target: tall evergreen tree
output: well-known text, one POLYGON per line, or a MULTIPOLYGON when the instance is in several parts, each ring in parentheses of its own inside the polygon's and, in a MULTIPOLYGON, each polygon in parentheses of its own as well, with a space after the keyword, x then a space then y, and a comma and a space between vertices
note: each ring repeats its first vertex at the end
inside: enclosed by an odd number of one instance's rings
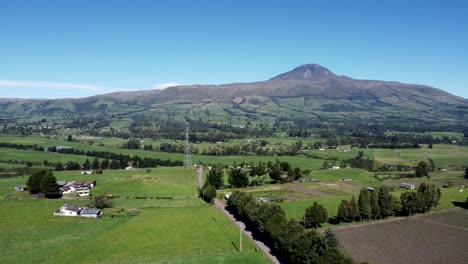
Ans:
POLYGON ((82 165, 83 170, 89 170, 90 168, 90 162, 88 158, 87 158, 83 164, 82 165))
POLYGON ((47 199, 48 198, 59 198, 61 195, 59 187, 57 183, 57 180, 54 175, 50 172, 49 172, 41 178, 40 187, 41 185, 41 191, 47 199))
POLYGON ((359 213, 361 218, 364 219, 369 219, 371 215, 370 193, 366 188, 362 188, 359 195, 358 200, 359 213))
POLYGON ((105 159, 103 159, 100 166, 102 170, 103 169, 107 169, 109 166, 109 159, 107 158, 105 159))
POLYGON ((392 206, 390 190, 388 186, 384 185, 378 189, 378 195, 379 201, 378 201, 380 208, 380 212, 382 217, 386 217, 394 214, 393 206, 392 206))
POLYGON ((338 208, 337 215, 337 219, 340 223, 344 221, 348 221, 350 217, 349 215, 350 211, 350 206, 349 201, 345 200, 342 200, 338 208))
POLYGON ((376 190, 372 192, 370 201, 371 207, 371 214, 374 219, 377 219, 380 215, 380 207, 378 203, 378 191, 376 190))
POLYGON ((207 179, 212 186, 216 189, 220 189, 223 186, 224 182, 224 171, 222 166, 220 165, 214 165, 208 173, 208 175, 207 179))
POLYGON ((29 191, 32 194, 36 194, 41 192, 41 178, 49 173, 47 170, 34 170, 31 175, 28 179, 27 184, 29 191))
POLYGON ((349 207, 348 206, 349 211, 349 215, 350 219, 354 221, 356 219, 360 217, 359 212, 358 206, 355 199, 354 194, 351 199, 349 207))
POLYGON ((93 160, 93 162, 91 168, 94 170, 98 170, 100 167, 100 163, 97 157, 93 160))

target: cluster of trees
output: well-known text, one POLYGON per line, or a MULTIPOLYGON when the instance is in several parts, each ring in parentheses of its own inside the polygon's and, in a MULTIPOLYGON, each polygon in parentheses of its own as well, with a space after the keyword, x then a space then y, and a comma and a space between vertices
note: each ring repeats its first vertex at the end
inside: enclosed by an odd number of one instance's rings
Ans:
POLYGON ((228 201, 228 209, 236 215, 238 219, 242 220, 248 227, 266 243, 281 257, 283 262, 288 263, 336 263, 345 264, 354 262, 341 251, 338 240, 334 234, 328 229, 323 236, 314 230, 307 230, 299 222, 294 219, 287 221, 285 212, 278 204, 261 203, 257 202, 251 194, 236 191, 233 192, 228 201))
POLYGON ((320 224, 325 223, 328 219, 328 213, 326 209, 323 205, 319 204, 315 201, 312 206, 308 207, 305 211, 303 223, 306 228, 314 227, 316 228, 320 226, 320 224))
POLYGON ((30 194, 36 194, 41 193, 47 198, 60 198, 61 194, 59 187, 57 184, 57 180, 51 171, 47 170, 39 170, 34 170, 31 175, 28 179, 27 184, 30 194))
POLYGON ((303 147, 302 140, 289 145, 277 148, 273 147, 266 147, 267 141, 263 140, 258 142, 257 141, 253 141, 246 143, 229 146, 217 146, 209 147, 201 152, 202 155, 220 156, 237 155, 246 155, 269 156, 295 156, 303 147))
POLYGON ((141 148, 141 144, 139 139, 129 139, 128 141, 122 144, 121 148, 126 149, 139 149, 141 148))
POLYGON ((346 222, 358 220, 382 219, 394 215, 409 215, 413 213, 424 213, 429 211, 438 204, 441 194, 441 190, 431 183, 422 183, 416 192, 412 191, 408 191, 401 194, 399 199, 390 193, 389 187, 385 185, 372 191, 362 187, 357 202, 353 195, 350 201, 346 200, 342 200, 338 209, 336 219, 339 222, 346 222))
POLYGON ((282 183, 288 181, 292 181, 300 179, 303 175, 303 171, 299 167, 293 168, 288 162, 276 160, 276 163, 270 162, 270 161, 266 163, 260 162, 257 164, 250 163, 252 164, 248 167, 243 165, 239 166, 232 166, 228 172, 228 181, 230 185, 234 187, 241 188, 245 187, 249 185, 261 185, 264 181, 267 175, 275 182, 279 182, 282 183), (249 179, 249 175, 254 178, 250 183, 249 179))
POLYGON ((87 206, 94 208, 103 209, 108 208, 112 208, 113 204, 111 200, 107 199, 105 195, 98 195, 100 196, 95 196, 87 206))
MULTIPOLYGON (((349 166, 355 168, 359 168, 364 169, 370 171, 372 171, 374 166, 374 160, 373 160, 368 157, 364 159, 363 156, 364 156, 364 152, 363 151, 359 151, 357 156, 351 159, 344 160, 340 161, 339 166, 342 167, 347 167, 349 166)), ((328 169, 337 164, 337 160, 325 160, 322 164, 322 169, 328 169)))

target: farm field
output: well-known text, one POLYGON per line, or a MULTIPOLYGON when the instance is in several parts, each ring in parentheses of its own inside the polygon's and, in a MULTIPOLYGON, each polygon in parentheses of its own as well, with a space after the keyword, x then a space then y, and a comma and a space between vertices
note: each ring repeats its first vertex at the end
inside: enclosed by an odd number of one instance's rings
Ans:
POLYGON ((69 217, 53 217, 52 212, 62 205, 64 201, 56 200, 26 199, 22 200, 0 200, 0 225, 2 254, 0 256, 0 263, 57 263, 65 260, 69 263, 154 263, 158 261, 192 263, 268 263, 261 253, 256 253, 253 246, 246 237, 243 244, 243 253, 237 253, 239 240, 237 228, 211 206, 203 206, 187 208, 153 208, 135 209, 134 213, 127 207, 127 214, 112 218, 106 216, 101 219, 88 219, 69 217))
POLYGON ((467 224, 468 210, 459 208, 433 213, 425 215, 418 215, 412 218, 411 223, 407 218, 401 219, 393 219, 389 221, 338 228, 334 229, 334 231, 346 252, 352 256, 355 260, 379 264, 396 263, 394 264, 413 263, 466 263, 468 256, 468 231, 467 224))
POLYGON ((0 257, 0 263, 55 263, 65 261, 71 263, 230 263, 268 263, 265 257, 256 251, 252 243, 245 236, 243 243, 243 252, 239 253, 239 239, 238 228, 214 208, 195 196, 196 188, 195 177, 189 179, 183 168, 169 168, 159 167, 147 172, 143 170, 135 171, 107 170, 101 175, 82 175, 77 171, 54 172, 58 180, 73 180, 86 181, 96 179, 98 185, 90 191, 92 195, 109 194, 119 197, 113 200, 114 208, 104 209, 104 217, 100 219, 89 219, 70 217, 54 217, 51 213, 66 203, 73 203, 84 207, 90 200, 67 194, 63 199, 36 199, 34 195, 14 191, 11 187, 24 184, 28 177, 19 177, 0 179, 0 246, 2 250, 0 257), (7 199, 8 192, 14 194, 7 199), (140 196, 145 199, 135 199, 140 196), (170 199, 159 199, 165 197, 170 199))

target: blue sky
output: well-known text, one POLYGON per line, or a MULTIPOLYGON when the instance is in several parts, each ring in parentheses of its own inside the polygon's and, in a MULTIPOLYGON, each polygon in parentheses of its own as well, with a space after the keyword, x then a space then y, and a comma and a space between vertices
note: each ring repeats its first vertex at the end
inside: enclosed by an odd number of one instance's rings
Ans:
POLYGON ((63 97, 80 97, 120 90, 141 90, 163 87, 169 84, 216 84, 265 80, 302 64, 318 63, 337 73, 360 79, 390 80, 430 85, 468 99, 468 1, 273 1, 193 1, 142 1, 104 1, 0 0, 0 97, 56 98, 63 97))

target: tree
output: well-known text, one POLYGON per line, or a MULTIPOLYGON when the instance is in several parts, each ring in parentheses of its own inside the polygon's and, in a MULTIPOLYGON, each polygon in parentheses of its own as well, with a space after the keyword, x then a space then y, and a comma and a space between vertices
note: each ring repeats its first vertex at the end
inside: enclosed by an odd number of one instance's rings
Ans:
POLYGON ((110 166, 109 164, 110 169, 119 169, 120 167, 120 162, 114 159, 114 160, 111 161, 110 166))
POLYGON ((91 165, 92 170, 98 170, 100 167, 100 163, 97 157, 93 160, 92 167, 91 165))
POLYGON ((200 195, 204 201, 205 201, 208 203, 212 203, 213 199, 216 198, 216 188, 212 185, 211 185, 209 181, 206 181, 204 185, 200 191, 200 195))
POLYGON ((393 206, 392 206, 390 190, 388 186, 384 185, 378 189, 378 203, 380 207, 380 212, 382 217, 386 217, 394 214, 393 206))
POLYGON ((104 159, 103 161, 102 159, 101 166, 100 164, 101 169, 107 169, 109 166, 109 159, 104 159))
POLYGON ((424 161, 420 161, 418 165, 416 166, 415 171, 415 177, 421 177, 428 176, 429 169, 429 165, 424 161))
POLYGON ((56 164, 55 169, 55 171, 63 171, 64 169, 63 165, 60 161, 56 164))
POLYGON ((77 162, 72 161, 68 161, 66 165, 66 169, 69 170, 80 170, 81 168, 80 164, 77 162))
POLYGON ((306 209, 304 217, 304 224, 306 228, 313 227, 317 228, 321 223, 325 223, 328 219, 328 217, 327 210, 321 205, 314 201, 313 205, 307 208, 306 209))
POLYGON ((59 198, 61 195, 59 187, 57 183, 57 180, 53 174, 49 171, 49 172, 42 176, 40 184, 41 189, 41 193, 43 193, 46 198, 59 198))
POLYGON ((371 214, 374 219, 377 219, 380 215, 380 207, 378 201, 378 192, 375 190, 374 190, 371 195, 370 203, 371 207, 371 214))
POLYGON ((362 188, 359 195, 358 200, 359 213, 362 219, 369 219, 371 215, 371 206, 370 201, 371 195, 369 191, 365 188, 362 188))
POLYGON ((426 183, 422 182, 424 183, 421 183, 418 189, 418 193, 420 193, 422 197, 423 203, 423 210, 424 212, 428 212, 430 211, 432 207, 436 207, 437 206, 441 196, 441 193, 440 188, 437 187, 433 184, 428 182, 426 183))
POLYGON ((110 208, 113 206, 112 202, 103 195, 101 195, 94 197, 94 199, 87 205, 90 207, 98 208, 99 209, 110 208))
POLYGON ((269 173, 270 178, 276 182, 282 182, 282 180, 283 180, 281 176, 282 176, 282 172, 280 168, 279 164, 274 164, 270 170, 269 173))
POLYGON ((423 198, 421 193, 412 191, 410 192, 405 192, 400 195, 400 199, 402 208, 401 212, 406 215, 412 216, 410 215, 417 213, 418 213, 423 211, 424 203, 423 198))
POLYGON ((349 207, 348 206, 349 212, 349 218, 352 220, 356 220, 354 219, 359 218, 359 211, 354 195, 353 195, 351 199, 349 207))
POLYGON ((465 168, 464 178, 467 179, 468 179, 468 167, 465 168))
POLYGON ((233 186, 233 187, 242 188, 246 187, 249 183, 249 180, 247 175, 246 172, 243 171, 242 168, 234 168, 229 171, 229 175, 228 180, 229 184, 233 186))
POLYGON ((295 176, 295 180, 298 180, 303 177, 301 169, 298 167, 297 166, 294 170, 295 176))
POLYGON ((289 180, 294 180, 296 177, 295 171, 294 170, 291 166, 287 172, 288 181, 289 180))
POLYGON ((284 161, 280 163, 280 167, 282 171, 286 172, 289 171, 289 170, 291 167, 289 163, 285 161, 284 161))
POLYGON ((41 192, 41 178, 49 172, 46 170, 34 170, 31 175, 28 179, 27 184, 29 191, 32 194, 36 194, 41 192))
POLYGON ((83 170, 89 170, 90 168, 90 162, 88 158, 87 158, 83 164, 82 166, 83 170))
POLYGON ((223 186, 224 182, 224 171, 222 166, 220 165, 216 165, 212 167, 208 174, 207 180, 215 189, 219 189, 223 186))
POLYGON ((121 146, 123 147, 121 148, 128 149, 140 149, 141 147, 141 145, 140 140, 136 139, 131 139, 129 140, 121 146))
POLYGON ((322 169, 329 169, 331 166, 329 161, 327 160, 325 160, 322 164, 321 170, 322 169))
POLYGON ((337 215, 337 219, 340 223, 344 221, 348 221, 350 217, 349 218, 350 206, 349 201, 345 200, 342 200, 338 208, 337 215))
POLYGON ((72 135, 68 135, 67 140, 68 142, 72 142, 73 140, 73 139, 72 135))

